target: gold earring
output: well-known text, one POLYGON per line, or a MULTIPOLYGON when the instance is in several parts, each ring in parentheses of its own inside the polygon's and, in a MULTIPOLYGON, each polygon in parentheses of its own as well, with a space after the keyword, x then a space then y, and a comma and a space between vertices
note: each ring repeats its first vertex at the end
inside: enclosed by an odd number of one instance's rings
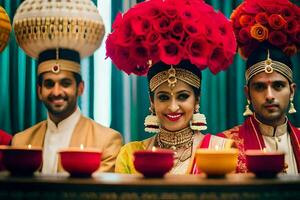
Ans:
POLYGON ((194 113, 192 117, 192 120, 190 122, 190 126, 192 130, 198 131, 205 130, 207 129, 207 125, 206 118, 204 114, 200 114, 199 111, 200 106, 197 104, 195 107, 194 113))
POLYGON ((290 107, 288 113, 291 114, 292 114, 297 112, 294 106, 293 102, 293 98, 291 96, 290 101, 290 107))
POLYGON ((251 103, 249 99, 247 99, 247 104, 245 108, 245 110, 243 114, 243 116, 246 116, 253 115, 253 113, 250 108, 250 103, 251 103))
POLYGON ((159 126, 160 126, 158 118, 155 114, 155 112, 150 106, 149 111, 152 113, 146 117, 144 122, 145 130, 146 132, 153 133, 158 133, 159 131, 159 126))

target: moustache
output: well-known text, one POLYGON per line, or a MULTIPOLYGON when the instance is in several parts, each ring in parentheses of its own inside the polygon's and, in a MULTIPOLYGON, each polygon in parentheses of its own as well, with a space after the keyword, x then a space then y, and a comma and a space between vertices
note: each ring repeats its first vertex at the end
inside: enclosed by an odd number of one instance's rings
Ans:
POLYGON ((50 97, 49 95, 47 99, 50 101, 58 100, 62 100, 67 101, 68 99, 68 97, 59 95, 60 96, 55 96, 51 95, 50 97))

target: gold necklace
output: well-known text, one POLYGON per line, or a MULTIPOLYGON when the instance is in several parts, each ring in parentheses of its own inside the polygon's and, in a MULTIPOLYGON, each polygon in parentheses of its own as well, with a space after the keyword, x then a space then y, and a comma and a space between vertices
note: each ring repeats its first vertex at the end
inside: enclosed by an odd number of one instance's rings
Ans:
POLYGON ((156 141, 156 142, 160 148, 172 149, 173 150, 179 149, 183 147, 190 147, 192 144, 193 131, 189 127, 186 128, 179 131, 173 132, 162 129, 159 130, 161 131, 157 134, 156 141))

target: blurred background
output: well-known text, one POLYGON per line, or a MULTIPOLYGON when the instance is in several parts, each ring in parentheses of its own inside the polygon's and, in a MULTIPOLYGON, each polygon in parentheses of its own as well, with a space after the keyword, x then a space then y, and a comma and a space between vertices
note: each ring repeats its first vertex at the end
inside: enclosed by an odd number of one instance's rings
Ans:
MULTIPOLYGON (((146 77, 138 77, 134 75, 129 76, 115 68, 109 59, 105 59, 105 38, 102 46, 96 51, 94 55, 81 61, 82 69, 82 75, 85 82, 85 88, 84 95, 80 98, 79 105, 84 115, 88 116, 93 119, 102 124, 117 130, 122 134, 126 143, 130 141, 143 139, 152 136, 144 131, 144 118, 149 114, 148 110, 149 106, 148 87, 146 77)), ((47 118, 46 109, 38 99, 36 92, 36 61, 27 56, 18 46, 13 31, 10 36, 10 41, 7 47, 0 55, 0 128, 11 134, 21 131, 47 118)), ((243 113, 246 104, 246 100, 244 96, 243 89, 245 82, 244 78, 245 62, 241 59, 239 55, 236 55, 234 62, 226 72, 222 72, 215 76, 211 74, 207 69, 203 71, 200 111, 207 116, 208 129, 202 133, 216 133, 240 124, 244 121, 243 113)), ((117 13, 125 11, 133 5, 143 0, 91 0, 96 4, 105 23, 106 31, 106 36, 111 30, 111 25, 117 13)), ((295 107, 299 112, 290 116, 291 121, 300 128, 300 53, 292 58, 294 66, 294 79, 298 86, 294 100, 295 107)), ((213 6, 215 10, 220 10, 229 18, 232 10, 238 6, 242 1, 238 0, 206 0, 205 2, 213 6)), ((0 0, 0 4, 10 16, 11 22, 18 6, 24 1, 21 0, 0 0)), ((292 0, 290 1, 300 6, 300 0, 292 0)))

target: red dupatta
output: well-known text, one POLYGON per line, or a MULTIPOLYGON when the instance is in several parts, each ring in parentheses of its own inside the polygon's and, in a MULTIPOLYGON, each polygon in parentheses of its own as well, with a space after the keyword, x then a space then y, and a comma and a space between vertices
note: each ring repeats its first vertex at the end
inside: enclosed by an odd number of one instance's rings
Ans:
MULTIPOLYGON (((208 149, 209 147, 210 142, 211 138, 211 134, 206 134, 200 143, 198 148, 203 148, 208 149)), ((190 173, 191 174, 199 174, 200 172, 196 164, 195 154, 195 152, 193 156, 192 167, 190 173)))
MULTIPOLYGON (((265 148, 265 144, 261 133, 259 127, 259 121, 255 120, 254 116, 249 116, 246 120, 243 125, 239 128, 238 135, 232 137, 235 141, 236 142, 240 152, 239 159, 238 167, 237 168, 237 172, 247 172, 245 155, 245 151, 249 149, 261 149, 265 148)), ((290 134, 291 141, 295 157, 297 163, 298 173, 300 170, 300 130, 295 127, 288 121, 288 131, 290 134)))

